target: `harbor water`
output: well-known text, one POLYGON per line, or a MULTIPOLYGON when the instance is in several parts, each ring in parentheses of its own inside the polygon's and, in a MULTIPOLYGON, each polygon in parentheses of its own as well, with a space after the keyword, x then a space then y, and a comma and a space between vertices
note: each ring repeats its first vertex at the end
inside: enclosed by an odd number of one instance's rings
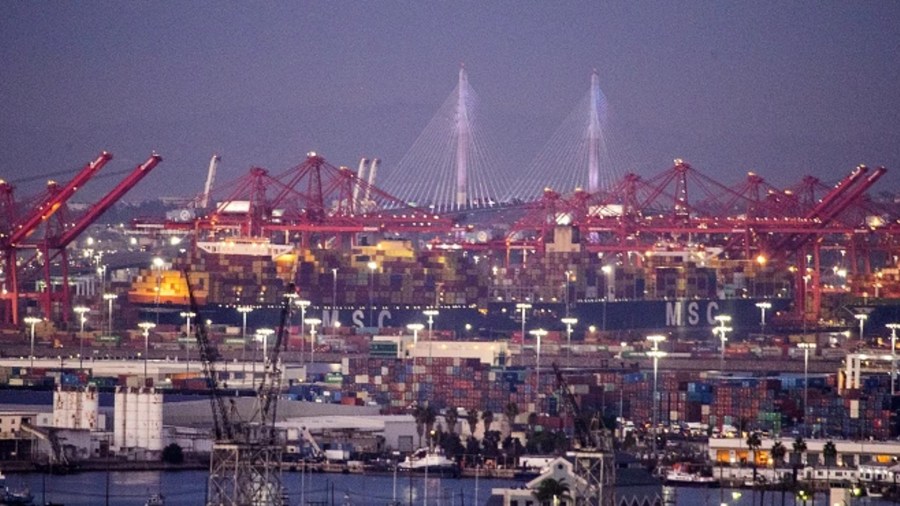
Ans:
MULTIPOLYGON (((284 473, 283 479, 291 505, 309 504, 332 506, 389 505, 395 498, 400 505, 423 505, 427 503, 433 506, 482 505, 486 503, 492 488, 524 486, 524 482, 513 480, 429 477, 427 483, 423 475, 398 474, 396 479, 391 475, 323 474, 292 473, 284 473)), ((89 472, 58 476, 33 473, 7 475, 7 484, 11 489, 30 488, 38 505, 52 502, 69 506, 143 506, 151 494, 163 493, 166 506, 202 506, 205 497, 207 473, 202 471, 157 472, 89 472)), ((799 506, 803 504, 788 493, 714 488, 665 487, 666 504, 681 506, 770 506, 799 506)), ((892 503, 879 499, 863 497, 853 499, 853 505, 885 506, 892 503)), ((828 505, 826 494, 821 492, 805 504, 828 505)))

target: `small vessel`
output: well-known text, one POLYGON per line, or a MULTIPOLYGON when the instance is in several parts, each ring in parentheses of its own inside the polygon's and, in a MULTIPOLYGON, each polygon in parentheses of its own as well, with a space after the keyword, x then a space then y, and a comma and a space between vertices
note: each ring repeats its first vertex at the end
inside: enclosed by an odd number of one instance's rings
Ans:
POLYGON ((399 469, 405 471, 423 472, 427 470, 428 472, 453 470, 457 469, 457 464, 452 460, 446 457, 441 448, 438 447, 433 449, 425 448, 421 448, 410 455, 402 462, 397 465, 399 469))
POLYGON ((28 506, 33 505, 34 497, 33 495, 27 487, 16 490, 11 489, 6 483, 6 478, 0 470, 0 505, 15 505, 28 506))
POLYGON ((719 486, 719 482, 715 477, 703 475, 699 472, 693 471, 687 467, 680 465, 675 465, 672 469, 666 472, 664 476, 666 485, 688 486, 707 487, 712 487, 719 486))
POLYGON ((159 493, 151 495, 145 503, 145 506, 164 506, 165 504, 164 496, 159 493))

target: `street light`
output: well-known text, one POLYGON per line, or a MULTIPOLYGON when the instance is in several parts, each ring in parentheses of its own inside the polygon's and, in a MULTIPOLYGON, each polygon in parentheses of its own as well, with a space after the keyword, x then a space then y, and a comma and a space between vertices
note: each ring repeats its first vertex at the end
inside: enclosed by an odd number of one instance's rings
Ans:
POLYGON ((367 265, 370 272, 369 281, 369 327, 373 327, 374 297, 374 274, 377 267, 377 263, 373 261, 369 261, 367 265))
POLYGON ((36 317, 29 316, 24 318, 24 323, 30 325, 30 358, 31 368, 35 367, 34 366, 34 352, 35 330, 35 325, 42 320, 36 317))
POLYGON ((241 358, 242 362, 245 361, 245 357, 247 345, 247 317, 248 313, 252 312, 253 308, 250 306, 239 306, 235 309, 241 314, 242 318, 242 340, 243 342, 241 358))
POLYGON ((604 273, 606 282, 606 294, 603 298, 602 315, 602 330, 605 331, 606 329, 606 308, 607 302, 613 292, 611 277, 613 270, 610 265, 605 265, 601 267, 601 271, 604 273))
POLYGON ((722 314, 714 317, 714 320, 718 322, 718 326, 713 328, 713 333, 719 335, 721 342, 721 351, 720 349, 721 357, 721 367, 724 371, 725 357, 725 344, 727 340, 726 334, 734 329, 733 328, 725 325, 731 321, 731 316, 722 314))
POLYGON ((256 332, 257 340, 263 342, 263 359, 264 367, 268 362, 268 358, 267 354, 268 346, 267 347, 268 336, 272 335, 276 332, 270 328, 263 328, 261 329, 257 329, 256 332))
POLYGON ((538 406, 539 401, 540 375, 541 341, 542 337, 546 336, 549 333, 543 329, 535 329, 528 332, 532 335, 536 337, 536 363, 535 386, 535 403, 536 409, 540 409, 539 404, 538 406))
POLYGON ((564 272, 565 278, 565 292, 564 296, 565 306, 565 316, 568 317, 569 313, 570 300, 569 296, 571 276, 572 272, 567 270, 564 272))
POLYGON ((117 299, 117 295, 114 293, 104 293, 102 298, 108 302, 108 331, 110 336, 112 336, 113 322, 113 302, 117 299))
POLYGON ((429 332, 428 331, 429 347, 429 359, 432 355, 433 327, 434 321, 434 317, 438 315, 439 311, 435 309, 427 309, 423 311, 423 315, 427 316, 429 320, 427 320, 429 332))
POLYGON ((86 319, 84 315, 90 311, 89 307, 81 306, 77 306, 73 308, 73 311, 79 315, 80 326, 79 339, 80 343, 79 350, 79 368, 82 369, 83 367, 83 359, 84 353, 83 349, 84 339, 84 326, 86 319))
POLYGON ((195 317, 197 313, 190 311, 180 312, 180 316, 186 319, 186 334, 187 338, 185 341, 185 343, 186 372, 189 372, 189 362, 190 358, 189 351, 190 343, 192 338, 191 327, 191 318, 195 317))
POLYGON ((859 338, 862 342, 864 338, 864 327, 865 323, 868 318, 868 314, 862 313, 854 314, 854 318, 856 318, 859 322, 859 338))
POLYGON ((416 348, 418 340, 418 332, 422 330, 425 326, 421 323, 411 323, 407 325, 408 329, 413 331, 414 335, 414 349, 416 348))
POLYGON ((578 319, 573 317, 565 317, 560 320, 566 325, 567 337, 567 362, 570 362, 571 352, 571 338, 574 324, 575 326, 578 322, 578 319))
POLYGON ((145 341, 144 366, 144 383, 146 387, 147 373, 147 363, 149 351, 149 331, 157 326, 152 322, 142 322, 137 325, 143 330, 143 334, 145 341))
POLYGON ((300 330, 301 340, 301 364, 304 360, 305 348, 304 343, 306 339, 305 334, 305 328, 306 310, 311 306, 311 301, 303 299, 295 300, 295 304, 300 308, 301 314, 301 326, 300 330))
POLYGON ((809 382, 808 373, 809 353, 812 348, 813 351, 816 347, 815 343, 802 342, 798 344, 798 347, 804 351, 804 390, 803 413, 804 426, 807 422, 808 398, 808 388, 809 382))
POLYGON ((152 268, 156 273, 155 303, 156 320, 156 324, 159 324, 159 310, 161 291, 161 270, 165 263, 163 259, 159 257, 154 257, 152 260, 152 268))
POLYGON ((896 349, 897 329, 900 329, 900 323, 890 323, 885 326, 890 329, 892 333, 891 336, 891 395, 893 396, 895 393, 896 360, 896 349))
POLYGON ((526 311, 532 307, 531 303, 524 302, 522 303, 517 303, 515 308, 521 312, 521 332, 523 343, 525 338, 526 315, 526 311))
POLYGON ((764 302, 759 302, 754 305, 761 310, 761 317, 760 324, 762 328, 765 328, 766 322, 766 310, 771 309, 772 305, 769 301, 762 301, 764 302))
POLYGON ((653 397, 652 416, 653 438, 653 454, 656 455, 658 449, 657 445, 658 433, 659 406, 658 383, 658 363, 660 359, 666 356, 666 352, 659 350, 659 344, 667 338, 663 335, 651 335, 646 338, 652 345, 652 349, 646 353, 653 359, 653 397))
POLYGON ((316 341, 316 326, 321 324, 322 320, 318 318, 305 318, 305 323, 310 326, 311 349, 310 356, 310 364, 314 364, 314 357, 316 341))
POLYGON ((332 294, 332 308, 337 308, 337 291, 338 269, 336 268, 332 268, 333 279, 332 294))

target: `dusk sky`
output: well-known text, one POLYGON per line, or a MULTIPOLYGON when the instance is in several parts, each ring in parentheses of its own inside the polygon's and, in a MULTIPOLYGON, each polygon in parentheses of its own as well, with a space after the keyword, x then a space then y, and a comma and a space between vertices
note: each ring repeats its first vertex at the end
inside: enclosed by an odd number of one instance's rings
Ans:
MULTIPOLYGON (((900 1, 732 2, 728 1, 590 2, 527 1, 109 2, 89 1, 5 1, 0 5, 0 178, 13 182, 22 197, 40 192, 49 173, 64 181, 104 149, 115 154, 105 173, 128 171, 156 150, 165 160, 127 199, 164 195, 193 196, 201 191, 210 155, 221 154, 219 181, 233 180, 255 165, 279 173, 302 162, 305 152, 315 150, 333 164, 355 167, 360 157, 381 157, 386 171, 402 158, 456 85, 459 63, 466 64, 470 84, 479 97, 478 120, 508 172, 528 164, 588 91, 591 71, 596 68, 609 105, 611 134, 623 169, 651 176, 669 167, 673 158, 683 158, 699 170, 727 184, 736 184, 751 169, 778 187, 790 186, 807 173, 831 183, 861 163, 890 170, 874 191, 898 191, 900 183, 900 1)), ((93 181, 82 198, 98 195, 121 179, 122 175, 93 181)))

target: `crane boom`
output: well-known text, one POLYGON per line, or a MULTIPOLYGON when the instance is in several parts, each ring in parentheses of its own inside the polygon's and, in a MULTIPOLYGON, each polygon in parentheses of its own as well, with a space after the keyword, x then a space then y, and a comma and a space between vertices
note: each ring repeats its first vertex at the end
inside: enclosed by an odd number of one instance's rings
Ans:
POLYGON ((129 191, 154 168, 158 165, 162 158, 154 152, 144 163, 138 166, 123 180, 99 201, 92 206, 78 221, 74 226, 68 229, 51 244, 54 248, 64 248, 86 229, 89 225, 107 210, 125 194, 129 191))
POLYGON ((202 195, 199 207, 202 209, 207 209, 209 204, 209 198, 212 187, 214 183, 218 164, 221 158, 219 155, 215 154, 211 157, 209 164, 206 181, 204 187, 203 195, 202 195))
MULTIPOLYGON (((209 389, 214 425, 214 433, 217 441, 226 440, 232 440, 234 436, 233 426, 223 398, 219 394, 216 368, 215 364, 218 357, 218 351, 214 344, 209 340, 207 328, 202 318, 198 318, 195 328, 195 336, 200 354, 200 361, 202 365, 203 373, 209 389)), ((199 316, 199 308, 191 284, 188 270, 182 270, 186 282, 191 311, 199 316)))
POLYGON ((11 246, 15 246, 36 230, 39 225, 47 220, 84 184, 88 181, 112 158, 112 154, 103 151, 97 158, 85 166, 74 178, 61 188, 47 197, 29 214, 24 218, 11 226, 10 235, 6 242, 11 246))

